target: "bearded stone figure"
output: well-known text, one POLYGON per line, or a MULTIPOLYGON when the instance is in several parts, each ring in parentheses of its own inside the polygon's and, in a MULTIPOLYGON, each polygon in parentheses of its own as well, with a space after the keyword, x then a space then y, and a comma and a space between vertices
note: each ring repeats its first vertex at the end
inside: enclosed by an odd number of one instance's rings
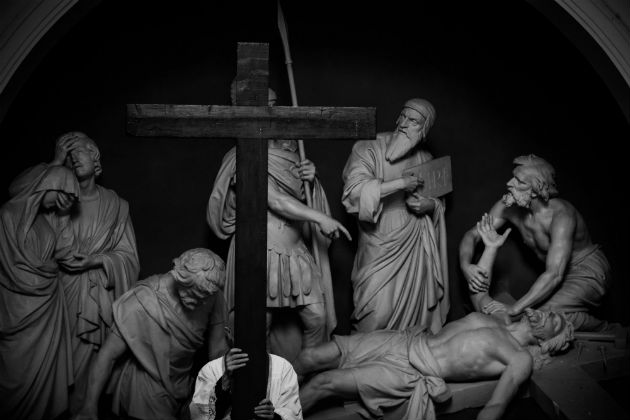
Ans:
POLYGON ((465 234, 460 244, 460 265, 467 281, 475 310, 516 318, 528 307, 564 312, 577 331, 602 331, 612 328, 609 324, 593 316, 590 311, 600 305, 603 297, 610 286, 610 266, 600 246, 593 243, 583 217, 572 204, 558 196, 554 169, 546 160, 532 154, 514 159, 513 177, 507 183, 508 192, 498 201, 479 223, 465 234), (525 294, 513 304, 504 305, 489 297, 488 292, 495 254, 509 233, 507 229, 501 236, 495 232, 508 224, 519 231, 525 243, 545 265, 545 270, 525 294), (474 248, 479 240, 483 240, 485 246, 484 253, 476 264, 472 263, 474 248))
POLYGON ((446 240, 444 222, 444 203, 439 199, 421 196, 416 190, 424 181, 413 175, 405 175, 405 170, 431 160, 433 156, 422 147, 428 133, 436 118, 435 107, 425 99, 414 98, 406 101, 398 118, 395 132, 378 133, 376 140, 359 141, 355 144, 343 172, 344 188, 342 200, 347 212, 358 218, 359 240, 352 275, 354 310, 352 316, 354 332, 368 332, 380 329, 402 329, 413 326, 425 327, 434 332, 440 331, 449 309, 447 262, 442 242, 446 240))
POLYGON ((307 374, 317 373, 300 387, 300 398, 303 410, 307 413, 321 400, 334 396, 349 400, 358 400, 360 408, 357 412, 366 418, 381 418, 388 410, 392 418, 433 420, 437 418, 434 403, 444 402, 452 396, 447 382, 470 381, 499 378, 492 396, 477 415, 477 420, 500 419, 522 383, 551 356, 568 348, 574 336, 572 324, 560 313, 538 311, 527 308, 521 321, 507 324, 492 316, 473 312, 462 318, 447 324, 435 335, 419 327, 412 327, 401 331, 383 330, 346 336, 333 336, 333 341, 303 351, 293 366, 300 378, 305 378, 307 374), (391 410, 400 410, 406 401, 408 406, 394 418, 391 410))

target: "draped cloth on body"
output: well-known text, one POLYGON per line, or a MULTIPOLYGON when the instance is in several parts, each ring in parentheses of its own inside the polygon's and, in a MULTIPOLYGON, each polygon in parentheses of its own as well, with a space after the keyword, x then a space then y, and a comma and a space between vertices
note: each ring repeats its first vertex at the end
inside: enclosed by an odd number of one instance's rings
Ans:
POLYGON ((97 206, 96 216, 87 223, 72 222, 74 242, 73 250, 87 255, 100 254, 103 258, 103 267, 92 269, 79 273, 62 272, 61 280, 63 285, 70 318, 76 384, 71 403, 72 409, 82 405, 90 365, 104 341, 113 321, 112 314, 112 303, 134 285, 139 273, 139 264, 134 231, 131 222, 128 203, 111 190, 97 186, 99 196, 97 206))
MULTIPOLYGON (((267 308, 293 307, 325 301, 327 331, 329 335, 336 326, 332 284, 328 255, 329 240, 315 227, 309 226, 309 235, 315 235, 315 244, 319 251, 319 266, 313 260, 311 244, 306 245, 301 238, 289 246, 285 242, 283 234, 268 230, 268 239, 267 248, 268 258, 267 269, 268 273, 267 308)), ((228 255, 225 292, 229 310, 233 311, 234 301, 234 273, 235 255, 234 235, 236 228, 234 176, 235 176, 236 153, 234 147, 225 156, 214 183, 207 209, 207 221, 214 234, 221 239, 231 239, 228 255)), ((299 161, 298 154, 282 149, 268 148, 268 186, 304 202, 302 181, 297 178, 295 166, 299 161)), ((313 184, 313 208, 329 215, 330 211, 326 196, 317 178, 313 184)), ((296 225, 291 221, 285 221, 289 225, 296 225)), ((278 219, 277 215, 268 217, 278 219)))
POLYGON ((349 213, 357 216, 359 223, 358 247, 351 278, 353 286, 354 311, 352 315, 354 329, 362 333, 380 329, 402 329, 416 325, 429 328, 434 333, 440 330, 446 320, 449 304, 444 207, 441 200, 433 199, 436 205, 432 215, 417 216, 407 209, 406 200, 410 199, 403 191, 381 198, 380 187, 382 183, 401 177, 404 169, 432 160, 428 152, 415 148, 405 157, 392 164, 385 160, 385 150, 392 133, 380 133, 376 140, 360 141, 355 144, 343 171, 344 187, 342 202, 349 213))
MULTIPOLYGON (((100 254, 103 258, 103 267, 96 268, 77 273, 61 272, 60 279, 63 286, 69 318, 72 340, 75 387, 71 397, 71 411, 76 411, 81 407, 87 385, 87 374, 92 361, 103 342, 112 324, 112 303, 134 285, 140 270, 134 230, 130 216, 128 203, 113 191, 96 185, 97 193, 93 200, 80 200, 70 218, 70 226, 73 238, 72 251, 86 255, 100 254)), ((27 171, 9 186, 11 192, 19 191, 25 183, 49 167, 45 164, 40 164, 27 171)))
POLYGON ((73 250, 88 255, 101 254, 104 260, 102 268, 89 270, 79 274, 64 273, 62 278, 71 316, 76 315, 73 325, 73 335, 92 351, 94 347, 98 348, 104 341, 108 329, 112 324, 112 303, 134 285, 140 272, 134 231, 129 214, 128 203, 111 190, 97 186, 99 198, 97 218, 87 225, 73 223, 74 242, 73 250))
POLYGON ((77 197, 79 193, 79 186, 73 174, 64 167, 52 166, 25 181, 19 187, 15 196, 0 208, 0 419, 35 419, 52 418, 63 413, 68 408, 68 387, 73 384, 71 350, 68 320, 62 288, 58 280, 58 266, 54 259, 63 257, 70 243, 71 233, 65 228, 67 220, 49 212, 44 212, 40 206, 45 193, 52 190, 61 191, 77 197))
POLYGON ((585 331, 602 330, 607 326, 607 322, 599 320, 588 313, 601 305, 603 297, 610 287, 611 281, 610 265, 599 245, 593 244, 573 254, 566 270, 563 281, 558 289, 540 308, 548 310, 562 311, 573 324, 576 330, 585 331))
MULTIPOLYGON (((284 420, 302 420, 302 411, 299 396, 299 390, 297 376, 290 363, 277 355, 270 354, 269 365, 269 374, 266 397, 270 400, 274 407, 274 412, 284 420)), ((191 420, 222 420, 229 419, 229 412, 222 418, 216 417, 216 400, 215 387, 224 373, 224 359, 221 357, 210 362, 201 369, 197 377, 194 394, 190 407, 191 420)))
POLYGON ((333 339, 341 351, 340 369, 349 370, 355 380, 362 405, 366 409, 362 413, 366 417, 379 418, 383 416, 383 410, 393 409, 408 401, 407 409, 403 419, 413 420, 417 419, 432 420, 436 419, 433 402, 442 402, 450 398, 451 394, 445 382, 441 379, 439 367, 427 344, 428 333, 419 327, 412 327, 401 331, 391 330, 383 330, 367 333, 358 333, 348 336, 334 336, 333 339))
POLYGON ((153 276, 140 282, 113 304, 114 332, 126 342, 131 354, 117 370, 112 377, 108 391, 113 394, 113 412, 119 415, 125 414, 138 419, 176 419, 179 412, 192 392, 194 375, 192 371, 195 353, 204 344, 204 335, 209 325, 224 322, 223 297, 221 291, 212 296, 208 304, 213 306, 209 310, 209 317, 195 320, 186 316, 180 304, 174 304, 159 276, 153 276))

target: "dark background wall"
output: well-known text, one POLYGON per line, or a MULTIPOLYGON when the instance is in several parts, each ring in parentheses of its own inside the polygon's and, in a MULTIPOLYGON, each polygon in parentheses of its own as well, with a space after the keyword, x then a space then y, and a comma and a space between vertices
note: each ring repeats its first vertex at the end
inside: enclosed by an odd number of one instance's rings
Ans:
MULTIPOLYGON (((458 318, 470 310, 456 252, 460 238, 504 192, 514 157, 532 152, 547 159, 556 167, 561 195, 573 203, 585 217, 595 242, 602 244, 613 268, 615 282, 603 312, 607 317, 628 323, 630 315, 626 302, 628 294, 628 220, 623 200, 626 156, 622 151, 630 135, 630 129, 609 91, 579 52, 533 8, 523 1, 391 3, 391 7, 370 7, 364 2, 319 2, 285 4, 300 105, 376 106, 378 131, 391 130, 404 100, 418 95, 433 102, 439 115, 426 146, 437 156, 452 156, 454 191, 446 197, 452 318, 458 318)), ((125 103, 229 104, 229 84, 235 73, 236 43, 240 41, 268 41, 271 49, 271 86, 277 90, 281 105, 289 103, 289 92, 280 39, 275 33, 272 1, 266 11, 226 2, 186 1, 164 3, 144 1, 126 2, 102 1, 52 49, 18 94, 0 127, 0 200, 6 201, 9 181, 27 166, 52 159, 55 137, 69 130, 83 130, 100 145, 104 170, 101 182, 129 201, 139 249, 143 277, 170 269, 172 259, 188 248, 206 246, 226 256, 228 244, 213 237, 205 222, 205 206, 223 154, 233 145, 230 140, 135 138, 125 134, 125 103)), ((316 163, 334 213, 356 236, 356 223, 341 207, 341 172, 353 142, 331 140, 306 143, 307 155, 316 163)), ((521 296, 542 269, 514 235, 499 256, 496 278, 509 279, 511 293, 521 296)), ((331 245, 331 255, 340 333, 348 332, 352 301, 350 276, 356 244, 343 239, 331 245)))

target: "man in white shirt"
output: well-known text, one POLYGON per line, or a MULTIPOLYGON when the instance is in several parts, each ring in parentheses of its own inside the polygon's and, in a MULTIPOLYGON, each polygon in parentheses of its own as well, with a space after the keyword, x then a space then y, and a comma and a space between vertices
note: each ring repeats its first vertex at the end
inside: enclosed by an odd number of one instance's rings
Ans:
MULTIPOLYGON (((246 365, 249 359, 247 354, 242 352, 240 348, 232 348, 225 355, 206 364, 200 371, 196 381, 194 394, 190 407, 191 420, 225 420, 230 419, 231 409, 231 394, 232 376, 234 371, 246 365)), ((280 356, 269 354, 269 367, 267 395, 254 409, 254 415, 258 418, 280 420, 302 420, 302 411, 299 396, 299 387, 296 373, 290 363, 280 356)))

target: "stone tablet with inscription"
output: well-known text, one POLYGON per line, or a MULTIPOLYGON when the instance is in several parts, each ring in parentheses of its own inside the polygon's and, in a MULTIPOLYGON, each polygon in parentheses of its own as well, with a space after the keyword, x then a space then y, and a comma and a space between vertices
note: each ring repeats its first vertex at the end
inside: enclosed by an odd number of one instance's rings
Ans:
POLYGON ((434 159, 423 164, 407 168, 402 175, 412 175, 417 176, 424 181, 424 184, 418 187, 416 191, 426 197, 440 197, 452 191, 452 184, 451 161, 450 156, 445 156, 440 158, 434 159))

